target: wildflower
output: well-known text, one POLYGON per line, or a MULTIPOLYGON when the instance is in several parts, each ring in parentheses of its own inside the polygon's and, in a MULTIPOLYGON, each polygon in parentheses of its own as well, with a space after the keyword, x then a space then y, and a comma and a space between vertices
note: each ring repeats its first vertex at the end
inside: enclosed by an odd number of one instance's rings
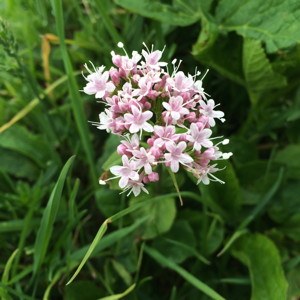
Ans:
POLYGON ((174 142, 169 142, 166 144, 166 148, 168 152, 164 155, 166 160, 166 161, 170 163, 171 170, 175 173, 178 172, 180 163, 184 165, 188 163, 190 163, 194 160, 186 153, 183 153, 183 150, 185 150, 187 146, 185 142, 180 142, 177 146, 174 142))
POLYGON ((210 129, 206 128, 199 130, 198 126, 194 123, 192 123, 190 127, 190 134, 186 137, 188 141, 189 141, 193 144, 193 148, 196 150, 200 150, 202 146, 207 147, 212 147, 213 145, 212 141, 209 140, 210 135, 211 137, 212 132, 210 129))
POLYGON ((102 98, 104 97, 106 93, 110 93, 114 91, 115 87, 115 86, 110 80, 108 83, 109 76, 109 72, 107 71, 103 72, 104 68, 103 66, 97 69, 95 67, 95 72, 91 72, 87 66, 86 64, 85 66, 90 73, 85 79, 88 81, 87 85, 85 86, 83 91, 87 94, 92 96, 94 93, 96 98, 102 98))
POLYGON ((110 172, 115 175, 116 175, 117 178, 120 177, 119 185, 121 189, 127 186, 129 180, 137 180, 139 179, 139 175, 136 170, 136 166, 134 161, 129 161, 128 157, 125 155, 122 156, 122 161, 123 165, 121 166, 114 166, 110 168, 110 172))
POLYGON ((218 105, 211 99, 207 100, 202 81, 205 75, 200 79, 196 78, 201 74, 196 70, 195 75, 185 75, 179 68, 181 61, 177 64, 176 59, 172 61, 173 69, 170 75, 166 62, 161 61, 163 51, 145 48, 140 55, 136 50, 129 57, 122 43, 118 43, 119 47, 123 49, 125 55, 121 55, 111 52, 114 67, 107 72, 103 66, 94 69, 93 73, 85 64, 89 74, 86 78, 87 84, 83 90, 86 94, 93 95, 105 105, 105 110, 99 114, 99 123, 93 123, 98 128, 117 135, 122 138, 120 144, 117 148, 117 153, 122 156, 122 165, 112 166, 109 171, 115 176, 108 178, 108 174, 101 178, 100 184, 105 184, 108 180, 119 179, 119 185, 124 191, 137 196, 142 192, 148 193, 145 185, 161 180, 158 171, 157 166, 162 164, 176 174, 181 168, 191 172, 197 179, 197 183, 208 184, 213 181, 224 183, 213 174, 220 170, 217 166, 217 161, 230 158, 232 152, 224 153, 219 149, 219 144, 225 145, 230 141, 226 139, 214 144, 214 140, 212 128, 216 125, 216 120, 225 121, 223 112, 215 109, 218 105))
POLYGON ((130 125, 129 129, 130 133, 135 133, 144 130, 148 132, 152 132, 153 130, 153 126, 147 122, 153 115, 152 111, 147 111, 143 112, 133 105, 131 108, 132 112, 133 113, 127 113, 124 115, 125 121, 129 123, 130 125))

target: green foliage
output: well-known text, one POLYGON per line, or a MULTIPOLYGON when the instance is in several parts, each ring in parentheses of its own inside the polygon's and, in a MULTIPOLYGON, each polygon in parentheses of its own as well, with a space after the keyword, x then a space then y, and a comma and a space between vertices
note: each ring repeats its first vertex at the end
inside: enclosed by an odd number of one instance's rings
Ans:
POLYGON ((272 241, 260 234, 248 234, 240 238, 233 250, 233 255, 236 257, 248 267, 252 284, 252 289, 251 300, 255 300, 272 299, 277 300, 286 299, 287 289, 287 283, 284 276, 278 251, 272 241))
POLYGON ((300 5, 298 0, 251 0, 247 1, 229 0, 154 0, 45 1, 5 0, 0 3, 0 216, 0 268, 1 272, 0 299, 146 299, 206 299, 275 300, 299 298, 300 226, 300 133, 300 21, 300 5), (142 49, 142 42, 164 50, 164 62, 176 58, 183 59, 180 69, 193 75, 196 66, 203 73, 210 68, 204 80, 205 91, 222 106, 227 122, 217 127, 218 134, 231 139, 223 151, 234 152, 230 162, 219 162, 224 169, 216 174, 226 184, 195 185, 195 178, 188 173, 180 172, 173 176, 163 169, 160 182, 149 184, 149 195, 132 196, 120 195, 117 180, 100 187, 96 179, 110 177, 109 168, 122 162, 116 150, 120 138, 95 129, 88 121, 97 122, 103 106, 80 93, 84 82, 80 75, 84 63, 90 60, 97 65, 111 66, 110 50, 118 51, 116 44, 121 40, 129 52, 142 49))

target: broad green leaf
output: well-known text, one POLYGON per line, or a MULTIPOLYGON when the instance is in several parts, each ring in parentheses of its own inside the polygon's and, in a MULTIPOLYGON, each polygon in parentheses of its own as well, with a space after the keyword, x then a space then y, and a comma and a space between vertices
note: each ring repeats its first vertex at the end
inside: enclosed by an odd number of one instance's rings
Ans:
POLYGON ((278 223, 284 223, 288 221, 295 214, 300 214, 300 184, 296 181, 294 182, 290 182, 286 184, 281 188, 280 192, 273 202, 268 212, 269 217, 274 221, 278 223))
POLYGON ((75 157, 76 156, 72 156, 65 164, 53 189, 46 207, 43 213, 40 226, 37 235, 35 242, 34 251, 34 274, 36 274, 43 262, 48 248, 49 243, 52 233, 55 220, 57 215, 61 200, 62 194, 63 189, 66 177, 75 157))
POLYGON ((299 179, 300 177, 300 158, 299 160, 300 154, 300 144, 290 144, 285 148, 277 153, 275 157, 275 161, 280 163, 286 165, 288 169, 287 171, 287 175, 291 178, 295 179, 299 179))
POLYGON ((251 0, 247 1, 233 0, 221 0, 217 7, 215 16, 221 30, 230 31, 234 30, 239 34, 247 38, 255 39, 265 43, 266 47, 268 53, 272 53, 282 49, 296 45, 300 39, 300 22, 296 21, 300 19, 300 4, 298 0, 267 0, 263 1, 251 0))
POLYGON ((197 250, 195 249, 196 245, 196 240, 195 235, 192 228, 188 222, 183 220, 179 220, 175 222, 170 231, 154 240, 153 247, 166 257, 176 263, 181 263, 189 257, 193 256, 197 257, 201 261, 205 261, 205 263, 209 263, 204 257, 200 256, 197 250))
POLYGON ((172 5, 162 3, 162 1, 141 0, 114 0, 117 4, 129 10, 137 13, 143 16, 157 20, 166 23, 173 25, 182 26, 187 26, 192 24, 198 21, 202 17, 204 13, 208 11, 211 5, 212 1, 210 0, 199 1, 189 0, 176 0, 172 1, 172 5))
MULTIPOLYGON (((102 152, 102 153, 97 162, 97 166, 100 168, 101 167, 106 170, 108 169, 106 168, 103 167, 103 166, 110 157, 113 154, 117 153, 116 150, 117 147, 120 143, 121 138, 115 135, 110 135, 105 142, 102 152)), ((121 157, 121 155, 118 156, 121 157)), ((118 162, 119 164, 119 161, 118 162)))
POLYGON ((217 182, 213 182, 208 185, 201 184, 200 189, 203 194, 203 197, 210 199, 209 202, 214 202, 219 206, 227 213, 226 215, 227 217, 231 216, 236 216, 242 202, 240 185, 238 180, 235 174, 235 172, 231 164, 227 160, 227 162, 223 161, 218 164, 221 169, 222 167, 226 168, 215 175, 225 182, 225 184, 221 184, 217 182))
POLYGON ((207 285, 201 281, 193 275, 178 265, 161 254, 156 250, 150 247, 146 246, 145 247, 145 252, 155 260, 163 266, 167 267, 179 274, 182 277, 188 282, 207 295, 211 298, 217 300, 225 300, 224 298, 207 285))
POLYGON ((287 289, 287 284, 281 264, 280 256, 276 247, 270 239, 260 234, 248 234, 241 237, 236 243, 232 252, 235 257, 248 267, 251 279, 252 287, 252 291, 251 300, 264 300, 268 299, 277 300, 281 300, 286 299, 287 289))
POLYGON ((242 39, 238 36, 230 36, 230 38, 219 34, 219 30, 217 24, 206 19, 201 20, 202 28, 197 41, 193 47, 192 53, 203 65, 208 66, 214 69, 219 73, 233 81, 241 85, 245 84, 243 77, 241 53, 242 53, 242 39))
POLYGON ((297 213, 292 216, 287 220, 284 222, 280 228, 280 231, 293 240, 297 242, 299 242, 300 240, 300 213, 297 213))
POLYGON ((280 169, 277 180, 275 181, 273 185, 269 190, 264 196, 261 201, 257 204, 248 216, 244 218, 244 219, 232 235, 228 240, 225 245, 221 251, 218 255, 220 256, 222 254, 228 249, 229 249, 231 245, 243 235, 246 233, 246 227, 260 214, 265 210, 266 206, 273 198, 275 194, 279 188, 283 177, 283 171, 284 170, 280 169))
POLYGON ((260 94, 264 91, 270 89, 279 88, 287 84, 285 77, 277 73, 273 70, 271 65, 267 57, 261 44, 262 41, 245 38, 243 45, 243 69, 249 95, 253 105, 256 106, 260 98, 260 94))
POLYGON ((117 151, 114 151, 103 164, 102 167, 105 171, 109 170, 112 166, 121 165, 122 163, 122 156, 117 153, 117 151))
POLYGON ((75 282, 72 285, 68 285, 65 290, 65 299, 68 300, 94 300, 103 295, 104 295, 104 290, 96 284, 94 283, 90 280, 82 280, 75 282))
MULTIPOLYGON (((175 218, 176 214, 176 209, 175 202, 174 198, 168 197, 159 201, 154 201, 150 204, 141 208, 138 212, 134 214, 137 219, 144 216, 150 216, 144 226, 142 237, 145 239, 151 239, 159 235, 168 231, 171 227, 175 218)), ((130 205, 133 206, 137 204, 142 203, 145 201, 151 201, 151 199, 147 200, 142 197, 137 197, 131 199, 130 205)))

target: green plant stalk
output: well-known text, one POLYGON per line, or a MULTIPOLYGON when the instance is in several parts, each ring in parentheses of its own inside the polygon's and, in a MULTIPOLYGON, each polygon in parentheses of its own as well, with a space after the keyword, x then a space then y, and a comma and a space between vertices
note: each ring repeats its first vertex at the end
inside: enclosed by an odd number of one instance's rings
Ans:
POLYGON ((57 34, 59 38, 60 44, 60 48, 63 60, 64 65, 68 78, 71 103, 72 108, 75 120, 82 144, 87 157, 88 164, 90 168, 90 174, 94 187, 97 187, 97 174, 94 161, 93 154, 92 146, 91 142, 89 138, 89 134, 87 126, 87 122, 85 117, 82 102, 79 93, 79 89, 77 83, 75 79, 73 70, 70 58, 67 49, 65 41, 63 17, 62 0, 52 0, 51 3, 55 14, 57 34))

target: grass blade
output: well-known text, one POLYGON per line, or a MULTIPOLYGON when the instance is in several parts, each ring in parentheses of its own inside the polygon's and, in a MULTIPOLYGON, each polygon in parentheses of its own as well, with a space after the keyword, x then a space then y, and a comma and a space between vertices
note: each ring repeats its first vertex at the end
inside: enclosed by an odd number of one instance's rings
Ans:
POLYGON ((67 283, 67 285, 71 283, 76 277, 88 259, 92 254, 94 250, 102 238, 106 231, 108 227, 108 223, 110 223, 117 220, 126 215, 144 206, 152 203, 155 201, 159 201, 173 197, 177 195, 176 193, 172 193, 157 197, 141 202, 137 203, 121 211, 116 214, 105 220, 99 229, 93 241, 87 251, 85 255, 80 264, 71 278, 67 283))
MULTIPOLYGON (((9 275, 12 265, 13 261, 15 257, 18 252, 18 249, 16 249, 12 254, 8 260, 6 264, 2 275, 1 284, 4 284, 2 285, 7 286, 9 281, 9 275)), ((0 287, 0 292, 1 300, 10 300, 12 299, 8 294, 5 288, 0 287)))
POLYGON ((84 151, 85 151, 90 169, 91 178, 94 186, 98 186, 97 174, 93 157, 93 153, 92 146, 91 142, 89 138, 89 134, 87 125, 87 121, 84 114, 83 105, 79 94, 79 90, 74 74, 73 69, 69 55, 67 49, 65 42, 64 25, 63 13, 62 0, 52 0, 51 3, 55 14, 57 34, 59 38, 59 43, 65 69, 68 77, 69 89, 71 104, 75 120, 77 127, 84 151))
POLYGON ((58 179, 52 192, 49 200, 43 214, 40 227, 38 231, 35 243, 34 260, 34 265, 33 274, 35 275, 43 262, 48 246, 52 232, 53 228, 54 221, 55 221, 58 210, 60 203, 62 192, 64 185, 65 180, 69 170, 74 160, 75 156, 72 156, 66 163, 63 168, 58 179))
POLYGON ((106 220, 105 220, 99 229, 93 241, 85 255, 80 264, 71 278, 67 283, 66 285, 68 285, 75 279, 82 268, 88 259, 91 255, 98 243, 101 239, 107 230, 108 226, 107 224, 111 222, 112 221, 108 219, 106 220))
POLYGON ((210 297, 215 300, 225 300, 225 298, 224 298, 207 285, 201 281, 181 267, 175 263, 168 259, 162 255, 157 251, 151 247, 145 246, 145 252, 155 260, 159 263, 171 269, 176 272, 185 279, 191 284, 204 293, 210 297))
POLYGON ((112 38, 115 44, 116 44, 119 42, 123 41, 123 39, 119 34, 107 13, 107 11, 103 4, 103 1, 101 0, 95 0, 95 4, 98 9, 99 13, 100 13, 104 24, 108 32, 112 38))
POLYGON ((100 298, 97 300, 116 300, 121 299, 128 294, 135 288, 136 284, 134 284, 132 285, 122 293, 109 296, 100 298))

